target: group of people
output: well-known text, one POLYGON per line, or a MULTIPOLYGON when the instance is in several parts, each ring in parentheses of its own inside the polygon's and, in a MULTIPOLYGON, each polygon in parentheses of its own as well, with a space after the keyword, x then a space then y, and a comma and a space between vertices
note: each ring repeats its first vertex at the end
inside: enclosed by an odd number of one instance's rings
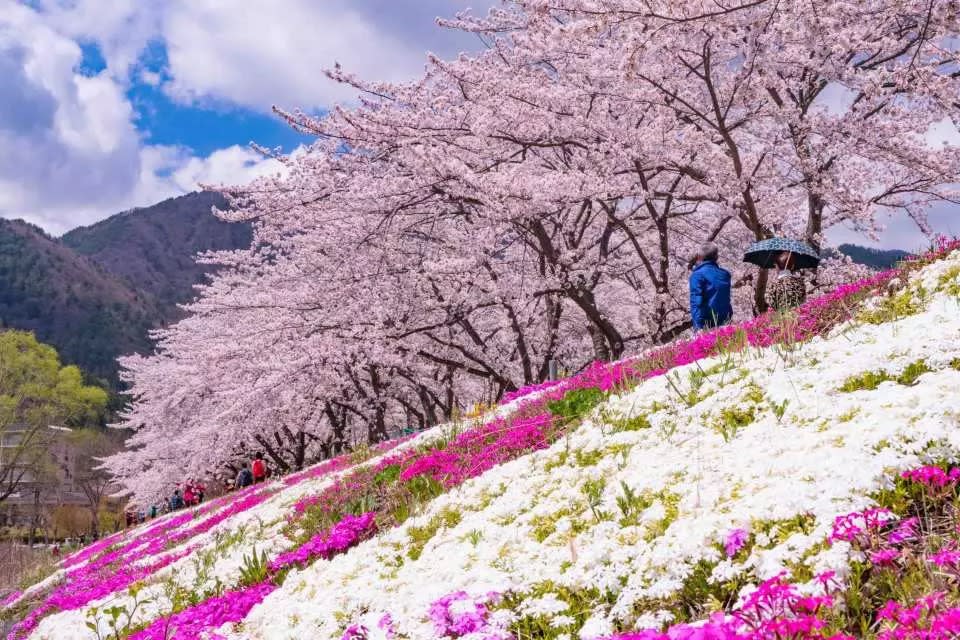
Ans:
POLYGON ((202 483, 189 479, 182 488, 178 485, 171 496, 159 504, 155 503, 146 508, 142 508, 138 510, 128 510, 125 514, 126 526, 128 527, 143 523, 160 515, 187 507, 199 505, 204 500, 206 489, 202 483))
POLYGON ((265 481, 270 474, 270 471, 261 453, 257 452, 251 462, 245 463, 232 482, 228 479, 225 483, 225 489, 228 491, 237 488, 243 488, 259 482, 265 481))
MULTIPOLYGON (((204 500, 206 489, 202 483, 192 480, 187 480, 182 487, 178 484, 172 495, 160 504, 151 504, 148 509, 128 510, 125 515, 127 527, 133 526, 154 518, 161 514, 201 504, 204 500)), ((271 474, 270 470, 263 457, 262 453, 257 452, 251 462, 245 462, 235 479, 226 479, 224 483, 224 491, 230 491, 236 488, 243 488, 259 482, 265 481, 271 474)))
MULTIPOLYGON (((733 316, 731 294, 733 286, 730 272, 718 265, 719 249, 713 242, 702 245, 689 278, 691 324, 696 331, 717 327, 729 323, 733 316)), ((769 282, 766 291, 766 302, 769 307, 781 313, 802 304, 806 297, 806 284, 799 270, 797 254, 784 249, 765 257, 761 265, 769 264, 776 271, 773 280, 769 282)), ((744 260, 752 261, 749 252, 744 260)))
MULTIPOLYGON (((183 489, 176 488, 172 496, 168 500, 168 510, 171 511, 186 507, 199 505, 203 501, 205 494, 205 485, 189 479, 184 485, 183 489)), ((152 505, 151 510, 155 509, 157 505, 152 505)), ((151 517, 155 517, 155 512, 151 517)))

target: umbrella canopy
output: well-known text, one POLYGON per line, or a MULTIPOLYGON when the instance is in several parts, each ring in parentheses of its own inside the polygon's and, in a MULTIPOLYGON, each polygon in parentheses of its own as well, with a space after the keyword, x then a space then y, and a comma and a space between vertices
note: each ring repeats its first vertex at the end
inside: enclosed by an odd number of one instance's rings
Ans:
POLYGON ((744 262, 752 263, 762 268, 772 268, 775 264, 775 258, 780 253, 786 251, 794 254, 793 268, 800 269, 813 268, 817 267, 820 261, 820 257, 817 251, 802 241, 784 238, 773 238, 756 242, 749 247, 743 257, 744 262))

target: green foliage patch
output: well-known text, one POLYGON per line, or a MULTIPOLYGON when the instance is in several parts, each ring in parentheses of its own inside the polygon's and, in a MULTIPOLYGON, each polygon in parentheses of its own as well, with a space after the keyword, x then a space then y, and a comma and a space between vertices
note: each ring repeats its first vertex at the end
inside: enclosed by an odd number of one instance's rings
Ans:
POLYGON ((425 546, 441 529, 454 527, 461 522, 462 515, 458 509, 446 508, 439 513, 433 516, 425 525, 420 527, 412 526, 408 528, 407 534, 410 539, 410 544, 406 555, 412 560, 417 560, 421 555, 425 546))
POLYGON ((862 390, 876 390, 882 382, 892 381, 905 386, 913 386, 922 374, 932 371, 923 359, 909 364, 900 374, 892 374, 883 369, 875 371, 867 371, 847 378, 840 387, 839 391, 846 393, 862 390))
POLYGON ((563 420, 567 421, 580 420, 606 399, 606 394, 597 388, 585 388, 567 392, 564 397, 547 403, 547 409, 553 415, 563 420))

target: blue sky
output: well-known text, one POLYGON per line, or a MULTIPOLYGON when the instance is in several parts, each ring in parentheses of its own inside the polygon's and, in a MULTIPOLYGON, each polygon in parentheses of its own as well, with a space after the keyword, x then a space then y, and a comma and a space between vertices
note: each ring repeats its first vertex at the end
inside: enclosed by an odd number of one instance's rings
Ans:
MULTIPOLYGON (((310 141, 308 137, 300 134, 278 119, 274 114, 232 104, 228 101, 193 104, 178 103, 165 93, 161 86, 141 82, 132 82, 127 88, 125 94, 133 108, 135 123, 145 143, 157 145, 181 145, 188 148, 195 154, 206 156, 217 150, 239 144, 257 143, 270 148, 279 147, 288 151, 310 141)), ((97 43, 80 42, 82 58, 75 70, 85 76, 95 76, 107 70, 107 64, 97 43)), ((166 64, 166 51, 162 42, 154 41, 143 53, 139 61, 143 69, 162 75, 166 64)))
MULTIPOLYGON (((277 170, 277 163, 252 151, 248 143, 291 151, 307 140, 271 114, 272 105, 318 113, 356 98, 350 89, 327 80, 322 71, 336 63, 364 78, 392 81, 410 79, 422 72, 426 51, 449 57, 482 46, 473 36, 437 27, 434 18, 470 9, 483 15, 497 0, 121 0, 0 0, 0 147, 0 217, 23 217, 56 235, 135 206, 144 206, 196 189, 199 184, 238 184, 277 170)), ((879 244, 907 248, 919 247, 925 240, 909 222, 895 218, 879 244)), ((960 234, 956 209, 935 210, 932 217, 936 229, 960 234)), ((864 240, 837 230, 835 240, 864 240)))

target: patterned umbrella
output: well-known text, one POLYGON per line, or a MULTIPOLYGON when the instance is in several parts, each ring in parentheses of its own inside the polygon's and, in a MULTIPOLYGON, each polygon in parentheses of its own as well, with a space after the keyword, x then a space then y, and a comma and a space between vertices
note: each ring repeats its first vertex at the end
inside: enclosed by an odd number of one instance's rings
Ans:
POLYGON ((752 263, 762 268, 772 268, 775 264, 775 258, 780 253, 786 251, 794 254, 794 268, 799 269, 813 268, 817 267, 820 261, 820 257, 817 251, 802 241, 784 238, 773 238, 753 243, 744 254, 744 262, 752 263))

